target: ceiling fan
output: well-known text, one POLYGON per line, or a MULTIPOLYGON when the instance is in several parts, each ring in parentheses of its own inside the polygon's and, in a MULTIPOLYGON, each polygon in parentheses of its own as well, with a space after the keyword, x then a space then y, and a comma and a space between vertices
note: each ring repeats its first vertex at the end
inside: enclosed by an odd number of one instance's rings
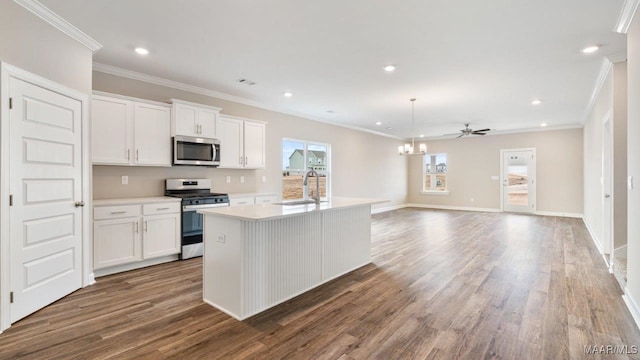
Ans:
POLYGON ((469 127, 469 123, 465 124, 463 125, 465 125, 465 129, 460 130, 461 134, 456 133, 452 134, 446 134, 443 136, 458 135, 460 135, 456 137, 459 138, 463 136, 472 135, 486 135, 486 132, 491 131, 489 128, 480 130, 474 130, 470 128, 469 127))

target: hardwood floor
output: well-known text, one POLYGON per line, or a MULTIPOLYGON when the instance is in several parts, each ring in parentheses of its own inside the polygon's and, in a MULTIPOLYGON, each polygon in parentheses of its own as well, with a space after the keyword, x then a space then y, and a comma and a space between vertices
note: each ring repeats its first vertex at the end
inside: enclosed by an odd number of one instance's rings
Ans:
POLYGON ((630 353, 640 342, 640 334, 621 298, 622 293, 613 275, 609 274, 581 220, 575 219, 506 214, 403 209, 373 216, 373 263, 243 322, 237 321, 202 302, 201 259, 171 263, 101 278, 96 285, 80 290, 15 324, 0 336, 0 359, 13 359, 333 359, 561 359, 640 358, 637 354, 609 355, 584 353, 584 346, 627 345, 630 353))

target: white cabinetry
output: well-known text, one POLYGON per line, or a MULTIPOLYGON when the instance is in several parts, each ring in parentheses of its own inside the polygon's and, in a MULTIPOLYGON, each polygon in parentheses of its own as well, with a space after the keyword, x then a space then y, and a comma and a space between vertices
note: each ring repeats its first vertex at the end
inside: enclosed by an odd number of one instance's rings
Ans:
MULTIPOLYGON (((145 199, 136 199, 132 200, 122 199, 123 204, 118 204, 118 200, 98 200, 94 202, 94 232, 93 236, 94 250, 94 270, 104 270, 95 272, 98 276, 150 265, 149 261, 165 256, 178 254, 180 250, 181 222, 180 209, 180 202, 168 200, 161 198, 150 198, 149 203, 145 203, 145 199)), ((175 258, 164 259, 160 262, 175 260, 175 258)))
POLYGON ((265 123, 226 115, 219 115, 217 123, 217 138, 220 140, 221 154, 220 168, 240 168, 257 169, 265 167, 265 133, 266 127, 265 123))
POLYGON ((171 102, 173 105, 172 128, 171 136, 177 135, 208 138, 216 138, 216 120, 221 109, 219 108, 197 104, 180 100, 172 99, 171 102))
POLYGON ((171 107, 166 104, 151 102, 115 95, 107 95, 103 93, 95 93, 92 98, 92 160, 94 164, 111 165, 166 166, 171 166, 171 107))
POLYGON ((278 196, 274 194, 258 193, 246 193, 244 194, 229 194, 229 198, 230 206, 253 205, 267 204, 277 202, 278 196))

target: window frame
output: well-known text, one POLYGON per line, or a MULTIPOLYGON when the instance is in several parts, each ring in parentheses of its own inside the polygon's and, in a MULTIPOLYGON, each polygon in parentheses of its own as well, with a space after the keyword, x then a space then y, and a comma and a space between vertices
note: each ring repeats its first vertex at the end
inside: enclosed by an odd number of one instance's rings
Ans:
MULTIPOLYGON (((309 146, 321 146, 326 147, 325 163, 324 166, 326 170, 320 173, 324 174, 326 178, 326 196, 321 197, 321 200, 328 200, 331 196, 331 188, 332 190, 331 181, 331 144, 317 141, 303 140, 291 138, 283 137, 281 143, 281 155, 284 155, 284 142, 288 142, 303 143, 303 162, 307 167, 307 171, 310 166, 313 167, 320 164, 308 163, 312 159, 308 156, 309 146)), ((283 192, 283 172, 286 171, 284 160, 282 158, 280 184, 280 191, 283 192)), ((280 194, 284 201, 289 201, 300 200, 303 198, 295 199, 290 199, 284 200, 284 194, 280 194)))
POLYGON ((429 154, 424 154, 422 157, 422 175, 421 190, 421 194, 426 195, 449 195, 448 178, 447 174, 448 172, 448 157, 447 153, 431 153, 429 154), (433 184, 431 189, 426 189, 425 187, 427 174, 430 174, 427 176, 432 176, 431 183, 434 184, 436 179, 437 174, 437 165, 436 160, 439 155, 445 155, 445 166, 447 166, 447 170, 444 172, 445 179, 447 179, 445 186, 445 190, 435 190, 433 184), (429 158, 431 162, 430 164, 434 164, 435 171, 427 173, 427 158, 429 158))

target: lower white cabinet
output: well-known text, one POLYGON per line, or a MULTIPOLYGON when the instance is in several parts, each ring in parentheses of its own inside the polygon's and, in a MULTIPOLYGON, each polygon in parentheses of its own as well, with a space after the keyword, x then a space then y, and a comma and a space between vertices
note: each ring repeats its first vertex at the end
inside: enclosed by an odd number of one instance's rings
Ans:
POLYGON ((147 260, 180 253, 181 222, 180 207, 180 201, 159 202, 157 197, 147 203, 141 198, 138 203, 131 203, 131 200, 122 199, 123 204, 117 204, 117 200, 95 200, 94 205, 93 241, 94 245, 94 270, 103 269, 126 265, 133 265, 122 269, 125 270, 148 265, 143 262, 147 260), (135 266, 138 262, 140 266, 135 266))
POLYGON ((277 202, 278 196, 274 194, 256 193, 250 193, 246 194, 229 194, 229 198, 230 206, 254 205, 267 204, 277 202))

